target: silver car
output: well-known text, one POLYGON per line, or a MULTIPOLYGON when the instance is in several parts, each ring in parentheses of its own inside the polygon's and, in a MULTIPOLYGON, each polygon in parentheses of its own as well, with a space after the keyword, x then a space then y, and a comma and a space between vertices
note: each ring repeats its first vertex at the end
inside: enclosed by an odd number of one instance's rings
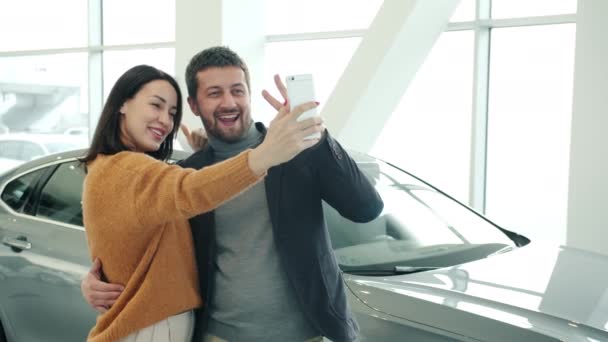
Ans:
MULTIPOLYGON (((329 206, 325 206, 325 214, 336 257, 344 273, 351 307, 361 327, 360 341, 608 341, 608 257, 571 248, 544 246, 498 226, 430 185, 395 167, 364 155, 352 153, 360 167, 376 186, 384 201, 385 208, 379 219, 363 224, 353 223, 343 218, 329 206)), ((80 295, 80 280, 88 270, 90 263, 82 222, 81 195, 84 172, 76 157, 82 154, 81 150, 46 157, 26 163, 0 177, 0 342, 57 341, 83 341, 94 322, 96 315, 80 295)), ((175 153, 178 159, 186 156, 182 153, 175 153)))

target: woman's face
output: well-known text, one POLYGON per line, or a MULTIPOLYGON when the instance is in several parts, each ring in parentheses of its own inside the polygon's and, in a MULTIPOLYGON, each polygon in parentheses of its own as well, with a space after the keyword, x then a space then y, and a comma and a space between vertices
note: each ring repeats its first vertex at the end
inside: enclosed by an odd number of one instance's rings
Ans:
POLYGON ((157 151, 163 142, 173 129, 174 125, 174 117, 177 111, 177 95, 172 85, 168 82, 164 80, 156 80, 148 83, 131 99, 127 100, 122 106, 120 111, 122 114, 120 126, 121 128, 121 138, 124 144, 134 151, 141 152, 150 152, 157 151))

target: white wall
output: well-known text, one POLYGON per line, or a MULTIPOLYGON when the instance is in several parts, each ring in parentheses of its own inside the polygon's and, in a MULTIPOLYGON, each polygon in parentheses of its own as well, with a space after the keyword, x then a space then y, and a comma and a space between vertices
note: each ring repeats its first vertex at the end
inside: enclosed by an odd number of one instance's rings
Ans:
POLYGON ((568 245, 608 254, 608 85, 608 40, 605 35, 608 30, 608 0, 579 0, 578 4, 572 126, 571 137, 567 243, 568 245))

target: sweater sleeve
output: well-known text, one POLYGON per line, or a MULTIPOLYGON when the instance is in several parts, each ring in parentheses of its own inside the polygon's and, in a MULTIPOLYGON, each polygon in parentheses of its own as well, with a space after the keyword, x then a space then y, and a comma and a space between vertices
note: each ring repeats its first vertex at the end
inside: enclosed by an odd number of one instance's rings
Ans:
POLYGON ((186 219, 204 212, 213 210, 225 202, 238 195, 264 177, 255 175, 249 167, 248 161, 250 149, 235 157, 209 167, 197 170, 167 164, 140 153, 125 152, 115 155, 114 167, 119 167, 125 171, 129 178, 126 184, 127 197, 134 196, 136 215, 143 226, 155 225, 181 218, 186 219))

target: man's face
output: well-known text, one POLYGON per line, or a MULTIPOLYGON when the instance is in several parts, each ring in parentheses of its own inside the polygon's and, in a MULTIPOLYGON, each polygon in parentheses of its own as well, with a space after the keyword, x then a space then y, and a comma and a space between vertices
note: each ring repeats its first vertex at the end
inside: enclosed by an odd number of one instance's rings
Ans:
POLYGON ((244 71, 238 67, 212 67, 197 73, 198 88, 195 99, 188 98, 188 102, 193 113, 201 118, 207 134, 226 142, 235 142, 242 138, 252 123, 249 90, 246 83, 244 71))

